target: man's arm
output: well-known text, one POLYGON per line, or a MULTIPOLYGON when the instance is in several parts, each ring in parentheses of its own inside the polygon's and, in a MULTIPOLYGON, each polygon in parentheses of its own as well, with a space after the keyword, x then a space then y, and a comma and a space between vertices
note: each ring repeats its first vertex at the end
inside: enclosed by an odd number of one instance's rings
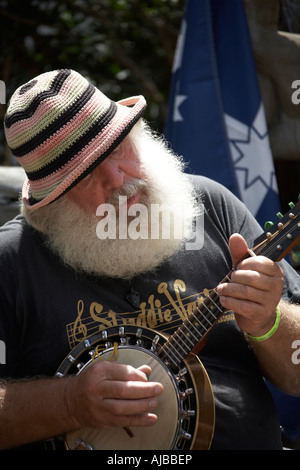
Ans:
POLYGON ((274 385, 288 394, 298 396, 300 395, 300 364, 293 360, 293 343, 300 340, 300 306, 289 304, 281 301, 280 306, 281 314, 280 323, 277 330, 269 339, 259 342, 248 339, 257 357, 265 377, 274 385))
POLYGON ((110 426, 148 426, 154 424, 157 418, 151 411, 157 406, 157 397, 164 391, 161 384, 148 381, 146 376, 151 374, 151 369, 147 366, 136 369, 130 366, 108 362, 97 362, 83 373, 72 377, 43 379, 15 382, 8 382, 0 386, 0 448, 5 449, 14 447, 60 435, 85 426, 97 427, 110 426))
MULTIPOLYGON (((241 330, 253 337, 260 337, 270 331, 274 325, 276 318, 276 309, 279 304, 281 311, 281 316, 278 328, 271 337, 262 341, 254 341, 247 336, 248 340, 256 355, 266 378, 276 386, 287 393, 294 395, 300 395, 300 366, 292 361, 292 346, 293 342, 300 339, 300 306, 292 305, 282 302, 281 298, 283 286, 283 273, 278 264, 262 256, 255 256, 244 259, 238 266, 237 270, 232 273, 231 282, 219 285, 217 289, 223 306, 235 312, 236 320, 241 330)), ((245 240, 240 235, 236 234, 230 238, 230 247, 233 264, 235 266, 248 250, 245 240)))
POLYGON ((66 397, 67 383, 68 379, 38 379, 40 380, 23 381, 15 382, 13 381, 2 384, 0 388, 0 449, 6 449, 52 437, 71 429, 73 424, 67 405, 66 397))

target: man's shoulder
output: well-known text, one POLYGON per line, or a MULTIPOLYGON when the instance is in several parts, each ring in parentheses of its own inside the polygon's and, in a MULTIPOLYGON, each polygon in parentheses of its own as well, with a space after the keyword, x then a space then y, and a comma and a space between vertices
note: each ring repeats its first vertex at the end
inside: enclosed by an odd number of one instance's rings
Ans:
POLYGON ((207 177, 201 175, 195 174, 190 174, 188 173, 187 175, 190 180, 196 188, 202 189, 206 187, 214 187, 217 183, 213 180, 207 177))
POLYGON ((240 204, 240 202, 232 192, 227 188, 221 184, 216 181, 202 175, 198 175, 190 174, 188 177, 192 183, 195 189, 204 202, 204 198, 208 203, 223 204, 225 200, 227 205, 230 201, 230 203, 235 204, 235 203, 240 204))
POLYGON ((25 243, 32 237, 33 230, 28 224, 22 215, 18 215, 13 219, 5 223, 4 225, 0 227, 0 253, 3 253, 5 251, 14 252, 18 251, 20 245, 25 243))

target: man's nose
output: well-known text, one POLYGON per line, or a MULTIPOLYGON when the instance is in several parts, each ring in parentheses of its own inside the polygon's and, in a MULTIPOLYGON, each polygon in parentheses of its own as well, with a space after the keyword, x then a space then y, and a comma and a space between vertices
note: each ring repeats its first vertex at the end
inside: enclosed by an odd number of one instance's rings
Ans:
POLYGON ((119 161, 112 160, 108 157, 97 167, 98 175, 100 179, 104 189, 113 189, 118 188, 123 185, 125 173, 119 161))

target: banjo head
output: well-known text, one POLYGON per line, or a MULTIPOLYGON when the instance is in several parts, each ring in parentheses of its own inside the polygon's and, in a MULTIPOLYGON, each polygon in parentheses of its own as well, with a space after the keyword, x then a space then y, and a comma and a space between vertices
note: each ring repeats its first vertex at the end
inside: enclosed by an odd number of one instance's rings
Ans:
POLYGON ((157 354, 161 346, 167 341, 166 337, 152 330, 138 328, 131 326, 113 327, 92 336, 75 347, 62 363, 57 371, 56 376, 61 377, 73 374, 81 374, 96 361, 115 361, 119 363, 131 365, 136 368, 146 364, 150 366, 152 370, 149 380, 161 382, 165 390, 158 400, 158 406, 155 411, 158 417, 157 422, 151 427, 131 427, 93 428, 85 427, 69 433, 64 436, 66 448, 70 450, 164 450, 168 449, 181 450, 192 449, 195 443, 198 448, 209 449, 213 431, 213 425, 207 423, 214 420, 213 396, 209 380, 205 370, 200 361, 192 357, 191 365, 186 361, 173 371, 167 361, 161 360, 157 354), (208 407, 204 412, 199 404, 199 394, 197 389, 199 384, 201 388, 201 395, 205 395, 208 407), (196 383, 195 377, 201 380, 202 384, 196 383))

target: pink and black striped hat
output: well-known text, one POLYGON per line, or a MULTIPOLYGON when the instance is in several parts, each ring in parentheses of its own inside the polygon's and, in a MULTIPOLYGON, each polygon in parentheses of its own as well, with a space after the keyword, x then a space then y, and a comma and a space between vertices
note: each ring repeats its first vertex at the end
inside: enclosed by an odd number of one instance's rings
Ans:
POLYGON ((41 74, 16 90, 9 103, 4 123, 7 142, 13 154, 25 170, 27 177, 22 190, 23 201, 28 209, 35 210, 54 201, 64 194, 88 174, 112 152, 126 136, 141 116, 147 104, 143 96, 136 96, 116 102, 112 101, 76 71, 62 69, 41 74))

